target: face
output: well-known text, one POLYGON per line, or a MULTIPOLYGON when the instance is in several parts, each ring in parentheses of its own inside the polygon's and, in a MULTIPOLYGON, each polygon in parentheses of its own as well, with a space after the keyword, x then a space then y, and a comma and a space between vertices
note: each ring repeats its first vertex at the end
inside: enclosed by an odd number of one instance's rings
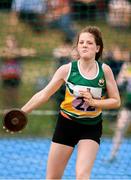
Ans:
POLYGON ((16 43, 15 39, 9 36, 8 38, 7 36, 6 42, 7 46, 11 48, 16 47, 16 43))
POLYGON ((99 46, 97 46, 93 35, 91 33, 85 32, 83 33, 81 33, 79 37, 77 48, 78 52, 80 56, 80 58, 85 59, 95 59, 95 56, 98 51, 99 53, 99 46))

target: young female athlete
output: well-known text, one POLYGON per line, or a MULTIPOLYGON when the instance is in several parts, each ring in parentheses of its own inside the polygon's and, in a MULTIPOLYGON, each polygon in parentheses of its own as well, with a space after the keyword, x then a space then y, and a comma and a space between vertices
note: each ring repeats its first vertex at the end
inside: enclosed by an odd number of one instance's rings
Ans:
POLYGON ((90 26, 82 30, 78 35, 76 39, 75 47, 78 54, 78 61, 72 61, 72 62, 62 66, 57 70, 52 79, 46 87, 42 90, 34 95, 22 108, 24 112, 28 113, 37 108, 44 103, 46 103, 51 96, 60 88, 63 83, 67 84, 66 85, 65 99, 60 106, 60 111, 54 134, 52 140, 47 166, 46 179, 60 179, 62 176, 67 163, 74 149, 75 145, 78 145, 78 151, 76 165, 76 179, 89 179, 92 167, 99 147, 101 134, 102 134, 102 108, 109 109, 118 108, 120 105, 120 98, 117 86, 112 72, 108 65, 98 62, 99 57, 102 55, 103 47, 103 43, 101 33, 98 27, 90 26))

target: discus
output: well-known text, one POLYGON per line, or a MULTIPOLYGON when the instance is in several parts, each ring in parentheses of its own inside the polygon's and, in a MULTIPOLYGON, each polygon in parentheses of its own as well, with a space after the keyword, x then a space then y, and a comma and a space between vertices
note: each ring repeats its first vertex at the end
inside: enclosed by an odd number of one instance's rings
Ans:
POLYGON ((12 133, 16 132, 20 132, 24 129, 27 124, 27 119, 26 114, 22 111, 18 109, 14 109, 12 110, 11 110, 6 113, 5 114, 3 120, 3 129, 5 129, 7 133, 8 132, 12 132, 12 133))

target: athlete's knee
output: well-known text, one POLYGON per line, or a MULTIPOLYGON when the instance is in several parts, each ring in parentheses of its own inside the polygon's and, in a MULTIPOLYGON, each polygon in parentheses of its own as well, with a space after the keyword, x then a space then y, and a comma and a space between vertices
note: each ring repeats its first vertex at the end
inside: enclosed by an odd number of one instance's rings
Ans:
POLYGON ((81 180, 79 179, 83 180, 81 179, 86 180, 84 179, 89 180, 90 178, 90 171, 86 170, 84 170, 80 168, 81 169, 77 169, 76 172, 76 179, 81 180))
POLYGON ((46 175, 46 180, 57 179, 61 179, 63 174, 63 172, 58 169, 60 168, 55 169, 57 170, 53 169, 52 170, 47 168, 46 175))
POLYGON ((62 177, 62 175, 60 174, 52 173, 48 173, 46 176, 46 180, 59 179, 63 178, 62 177))

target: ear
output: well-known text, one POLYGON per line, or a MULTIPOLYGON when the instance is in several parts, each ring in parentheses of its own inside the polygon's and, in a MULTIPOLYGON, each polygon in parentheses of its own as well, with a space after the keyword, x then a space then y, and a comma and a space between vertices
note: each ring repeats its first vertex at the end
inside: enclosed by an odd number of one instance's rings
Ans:
POLYGON ((98 44, 96 47, 96 53, 98 53, 100 49, 100 46, 98 44))
POLYGON ((79 59, 80 57, 79 53, 78 53, 77 49, 74 49, 73 51, 72 49, 71 56, 74 60, 75 59, 79 59))

